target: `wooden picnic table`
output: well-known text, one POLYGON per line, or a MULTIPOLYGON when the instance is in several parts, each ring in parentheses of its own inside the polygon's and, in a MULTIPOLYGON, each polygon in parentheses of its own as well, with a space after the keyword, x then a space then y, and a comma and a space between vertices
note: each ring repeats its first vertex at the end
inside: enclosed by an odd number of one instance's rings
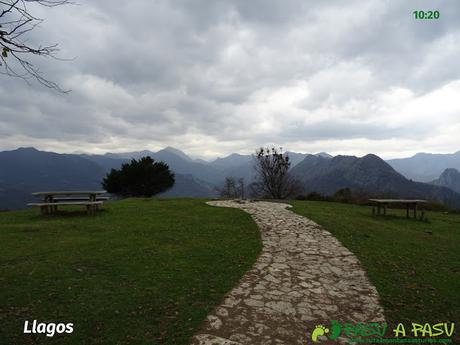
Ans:
MULTIPOLYGON (((427 200, 411 199, 368 199, 373 202, 377 205, 377 215, 381 215, 381 209, 383 209, 383 215, 386 215, 386 211, 387 207, 391 204, 402 204, 406 206, 406 218, 409 218, 410 210, 413 209, 413 218, 416 219, 417 217, 417 213, 418 205, 427 203, 427 200)), ((376 211, 373 209, 373 213, 376 211)))
POLYGON ((88 197, 90 201, 96 201, 97 196, 103 194, 107 193, 106 192, 105 190, 94 191, 88 190, 84 190, 82 191, 54 191, 36 192, 32 193, 32 195, 37 196, 43 196, 43 200, 46 202, 52 202, 55 198, 55 196, 86 196, 88 197))
POLYGON ((95 190, 83 190, 79 191, 75 190, 73 191, 51 191, 35 192, 31 195, 43 197, 43 201, 39 203, 30 203, 29 206, 37 206, 41 208, 42 214, 51 214, 56 212, 58 206, 65 205, 82 205, 86 207, 89 214, 93 214, 103 202, 102 200, 107 200, 107 197, 98 197, 107 192, 103 190, 93 191, 95 190))

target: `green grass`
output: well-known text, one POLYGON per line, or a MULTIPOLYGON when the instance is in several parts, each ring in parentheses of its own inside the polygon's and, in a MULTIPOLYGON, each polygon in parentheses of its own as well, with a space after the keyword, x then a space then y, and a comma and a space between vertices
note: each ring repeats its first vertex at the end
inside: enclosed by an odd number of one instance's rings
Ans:
POLYGON ((255 261, 261 249, 260 234, 250 216, 239 210, 206 206, 203 200, 181 199, 167 200, 130 199, 106 204, 103 211, 94 217, 76 213, 49 217, 38 216, 38 210, 0 213, 0 344, 187 344, 190 337, 199 327, 209 311, 220 302, 225 292, 230 290, 255 261), (24 320, 44 322, 73 322, 75 331, 72 335, 49 337, 22 335, 24 320))
MULTIPOLYGON (((182 199, 159 200, 149 199, 132 199, 107 204, 104 211, 94 217, 73 213, 50 217, 38 216, 38 210, 0 213, 0 344, 186 344, 210 310, 220 302, 223 296, 253 264, 261 249, 259 232, 248 214, 236 209, 216 208, 205 205, 204 200, 182 199), (73 322, 75 330, 71 336, 22 335, 24 320, 45 322, 73 322)), ((378 290, 389 322, 460 322, 460 215, 428 212, 429 223, 404 219, 404 210, 391 210, 388 217, 372 217, 370 207, 324 202, 292 201, 294 211, 319 223, 336 237, 359 258, 371 281, 378 290)))
POLYGON ((454 321, 458 325, 460 313, 460 215, 437 212, 428 212, 429 223, 422 222, 405 218, 405 210, 389 210, 390 217, 372 217, 370 207, 334 203, 330 202, 292 201, 293 211, 309 218, 321 225, 329 231, 357 256, 367 272, 370 279, 378 289, 388 322, 443 322, 454 321), (432 235, 425 232, 427 230, 433 231, 432 235))

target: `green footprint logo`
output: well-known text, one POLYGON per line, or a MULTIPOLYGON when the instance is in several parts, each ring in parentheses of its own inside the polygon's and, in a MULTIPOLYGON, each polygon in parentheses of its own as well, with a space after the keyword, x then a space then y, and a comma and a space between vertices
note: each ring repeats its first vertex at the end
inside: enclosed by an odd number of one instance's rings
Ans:
POLYGON ((313 342, 317 342, 318 337, 324 334, 330 332, 328 331, 330 330, 322 325, 317 325, 313 331, 311 337, 313 342))
POLYGON ((336 320, 332 320, 331 323, 331 333, 329 336, 330 339, 333 340, 337 339, 341 333, 341 325, 336 320))

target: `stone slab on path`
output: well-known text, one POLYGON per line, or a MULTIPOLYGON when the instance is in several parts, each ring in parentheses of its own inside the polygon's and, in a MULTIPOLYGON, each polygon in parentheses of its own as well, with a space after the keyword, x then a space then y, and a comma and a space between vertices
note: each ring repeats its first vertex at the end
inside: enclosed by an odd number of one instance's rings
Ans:
MULTIPOLYGON (((342 322, 384 322, 383 310, 379 304, 377 291, 369 281, 357 258, 328 232, 312 221, 288 210, 290 206, 282 203, 264 202, 213 201, 207 203, 214 206, 239 208, 249 213, 260 228, 263 246, 262 252, 255 264, 242 278, 236 287, 227 294, 221 304, 206 319, 201 329, 192 339, 192 345, 264 345, 277 344, 294 345, 311 343, 311 333, 316 325, 329 325, 331 320, 342 322)), ((324 336, 319 338, 322 344, 336 344, 345 343, 345 339, 341 338, 331 341, 324 336)))

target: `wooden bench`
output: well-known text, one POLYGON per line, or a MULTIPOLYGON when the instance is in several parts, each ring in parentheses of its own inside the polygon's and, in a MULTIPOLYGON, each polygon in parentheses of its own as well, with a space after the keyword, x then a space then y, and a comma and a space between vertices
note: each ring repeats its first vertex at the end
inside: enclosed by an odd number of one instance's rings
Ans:
MULTIPOLYGON (((61 201, 65 202, 70 201, 92 201, 87 197, 56 197, 52 200, 56 202, 61 202, 61 201)), ((93 201, 106 201, 110 199, 109 197, 95 197, 97 198, 93 201)))
POLYGON ((53 213, 57 211, 57 206, 68 206, 77 205, 86 206, 87 211, 89 215, 94 215, 97 209, 97 207, 103 204, 103 201, 68 201, 66 202, 49 202, 33 203, 29 203, 28 206, 40 207, 41 213, 44 215, 53 213))
POLYGON ((103 203, 103 201, 107 200, 110 198, 99 196, 107 192, 103 190, 96 191, 88 190, 78 190, 76 191, 53 191, 35 192, 31 194, 43 198, 42 202, 33 203, 29 203, 28 206, 33 206, 40 207, 42 214, 52 214, 57 211, 57 206, 74 205, 79 205, 86 206, 89 215, 93 215, 103 203))
MULTIPOLYGON (((416 219, 417 217, 418 204, 426 204, 427 202, 426 200, 410 199, 368 199, 372 202, 377 205, 377 215, 381 215, 381 211, 383 208, 383 215, 385 216, 387 212, 387 207, 391 204, 400 204, 405 205, 406 211, 406 218, 409 218, 410 210, 413 209, 413 218, 416 219)), ((421 220, 425 219, 425 212, 423 209, 421 215, 421 220)), ((375 215, 375 207, 372 210, 373 215, 375 215)))

